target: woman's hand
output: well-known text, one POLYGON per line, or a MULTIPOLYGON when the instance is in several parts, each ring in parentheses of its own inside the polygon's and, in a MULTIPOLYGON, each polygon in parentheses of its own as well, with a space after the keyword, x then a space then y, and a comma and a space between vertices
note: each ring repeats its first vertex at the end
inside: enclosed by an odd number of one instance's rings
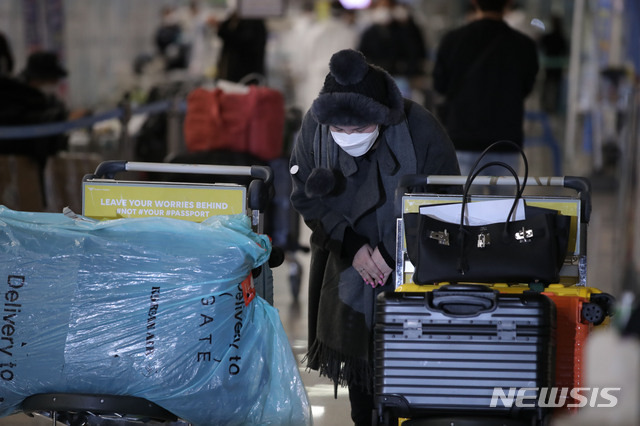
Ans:
POLYGON ((378 248, 376 247, 371 256, 377 267, 381 271, 382 275, 379 282, 380 285, 384 285, 389 277, 393 271, 393 268, 389 267, 384 258, 381 254, 378 248))
MULTIPOLYGON (((385 273, 379 269, 378 263, 374 257, 377 251, 367 244, 364 244, 358 251, 354 257, 352 265, 361 276, 365 282, 373 287, 384 284, 385 280, 385 273)), ((382 257, 378 252, 377 257, 381 258, 384 265, 385 263, 386 268, 390 270, 382 258, 382 257)), ((386 275, 388 278, 390 271, 386 275)))

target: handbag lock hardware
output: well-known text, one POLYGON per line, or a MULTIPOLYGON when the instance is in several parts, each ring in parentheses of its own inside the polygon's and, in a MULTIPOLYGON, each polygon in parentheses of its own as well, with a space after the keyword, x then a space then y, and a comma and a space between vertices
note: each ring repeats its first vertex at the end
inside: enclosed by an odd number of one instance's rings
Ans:
POLYGON ((522 243, 530 242, 530 241, 533 236, 533 230, 531 229, 525 229, 523 226, 519 231, 515 233, 515 239, 522 243))
POLYGON ((445 228, 445 230, 441 232, 437 231, 430 231, 429 238, 437 240, 439 244, 448 246, 450 245, 449 240, 449 234, 447 230, 445 228))
POLYGON ((486 232, 487 230, 486 228, 482 228, 480 233, 478 234, 477 247, 480 248, 484 248, 489 245, 491 244, 490 232, 486 232))

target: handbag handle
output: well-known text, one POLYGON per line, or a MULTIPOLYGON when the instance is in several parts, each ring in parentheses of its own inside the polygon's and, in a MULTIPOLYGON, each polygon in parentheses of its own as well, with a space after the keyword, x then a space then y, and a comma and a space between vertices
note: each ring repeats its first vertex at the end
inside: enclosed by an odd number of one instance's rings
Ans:
POLYGON ((464 189, 465 194, 466 194, 470 186, 473 179, 469 179, 476 169, 483 158, 490 152, 494 150, 497 146, 504 145, 510 146, 516 149, 520 154, 523 160, 524 164, 524 175, 523 179, 522 186, 519 192, 519 196, 521 196, 525 188, 528 178, 528 161, 525 154, 523 149, 512 141, 505 140, 501 140, 493 143, 484 150, 477 159, 472 166, 465 184, 464 189))
POLYGON ((460 225, 462 230, 464 222, 464 214, 469 201, 469 189, 473 181, 484 169, 495 166, 499 166, 508 170, 513 176, 516 182, 516 193, 513 204, 507 217, 507 222, 509 221, 517 205, 518 201, 522 196, 524 186, 522 186, 515 170, 507 164, 502 162, 493 161, 487 163, 482 166, 471 175, 469 177, 465 186, 462 202, 460 225))
MULTIPOLYGON (((506 219, 503 231, 503 238, 508 239, 508 223, 513 214, 522 195, 524 188, 520 183, 519 177, 513 168, 506 163, 494 161, 486 163, 476 170, 473 170, 473 174, 470 174, 465 185, 465 190, 462 201, 460 221, 458 237, 458 243, 460 247, 460 254, 458 260, 458 270, 463 276, 468 267, 464 251, 465 244, 465 238, 467 231, 464 227, 464 216, 469 201, 468 196, 469 189, 473 181, 479 174, 483 170, 489 167, 498 166, 505 168, 512 174, 516 182, 516 194, 512 206, 506 219)), ((474 164, 474 169, 478 165, 474 164)))

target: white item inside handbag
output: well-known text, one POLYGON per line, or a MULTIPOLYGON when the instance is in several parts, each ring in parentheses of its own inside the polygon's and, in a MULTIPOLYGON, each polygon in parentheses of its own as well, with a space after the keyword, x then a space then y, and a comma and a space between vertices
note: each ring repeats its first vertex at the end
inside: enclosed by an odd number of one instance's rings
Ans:
MULTIPOLYGON (((468 203, 466 208, 464 222, 465 225, 474 226, 485 225, 497 223, 504 223, 514 203, 514 199, 497 199, 499 200, 480 201, 468 203)), ((445 222, 460 224, 460 219, 462 203, 454 203, 452 204, 437 204, 420 206, 420 213, 445 222)), ((519 199, 514 213, 510 220, 525 220, 525 203, 523 199, 519 199)))

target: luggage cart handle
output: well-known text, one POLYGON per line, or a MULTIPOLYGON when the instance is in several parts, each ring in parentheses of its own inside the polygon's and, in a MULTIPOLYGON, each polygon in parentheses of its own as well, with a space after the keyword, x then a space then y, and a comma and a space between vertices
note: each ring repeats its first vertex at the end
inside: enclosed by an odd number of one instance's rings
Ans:
POLYGON ((242 176, 249 176, 254 178, 263 180, 268 187, 273 184, 273 174, 271 168, 257 165, 249 166, 219 165, 193 164, 165 163, 143 162, 135 162, 120 160, 111 160, 100 163, 94 172, 93 177, 98 178, 102 178, 113 179, 117 173, 126 171, 149 172, 193 174, 225 175, 242 176))
MULTIPOLYGON (((591 187, 590 182, 587 178, 575 176, 551 177, 533 177, 529 176, 527 182, 527 186, 549 186, 562 187, 575 190, 579 194, 582 207, 582 220, 585 224, 589 222, 592 207, 591 200, 591 187)), ((467 176, 448 175, 404 175, 400 181, 395 196, 395 204, 398 209, 398 217, 402 216, 402 197, 408 192, 410 187, 423 187, 429 185, 456 185, 461 186, 465 184, 467 180, 467 176)), ((471 185, 515 185, 516 182, 513 176, 477 176, 471 185)))

